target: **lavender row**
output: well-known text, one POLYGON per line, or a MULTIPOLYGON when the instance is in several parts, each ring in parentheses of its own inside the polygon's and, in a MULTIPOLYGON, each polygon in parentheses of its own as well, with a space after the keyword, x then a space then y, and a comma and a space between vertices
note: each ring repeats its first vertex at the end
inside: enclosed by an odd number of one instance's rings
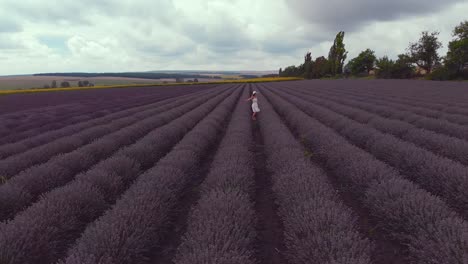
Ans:
POLYGON ((193 109, 213 96, 216 92, 212 92, 198 98, 185 102, 185 99, 176 100, 175 104, 160 107, 155 109, 154 112, 144 119, 135 119, 131 125, 99 139, 88 145, 79 148, 69 153, 58 156, 43 164, 31 168, 17 175, 0 187, 0 220, 8 219, 12 217, 19 211, 35 201, 40 194, 46 192, 63 185, 72 180, 74 176, 83 171, 88 169, 101 160, 112 155, 112 153, 125 146, 133 143, 151 131, 185 114, 193 109))
MULTIPOLYGON (((393 101, 403 103, 408 103, 414 105, 442 111, 449 113, 457 113, 457 110, 462 110, 466 115, 468 106, 464 91, 464 87, 454 83, 456 87, 446 87, 441 83, 436 83, 432 90, 427 88, 429 88, 427 84, 435 84, 430 82, 420 82, 416 83, 412 82, 408 82, 400 87, 394 87, 397 85, 391 85, 386 89, 386 85, 372 85, 370 89, 362 89, 359 86, 355 91, 359 93, 365 92, 366 95, 372 95, 378 98, 388 98, 393 101), (376 86, 378 87, 378 91, 375 90, 376 86), (457 90, 454 88, 462 88, 457 90)), ((395 84, 399 84, 396 81, 395 84)))
POLYGON ((158 101, 162 101, 164 99, 173 98, 173 95, 182 94, 189 94, 193 92, 174 92, 171 90, 167 90, 149 98, 141 99, 143 98, 128 98, 123 102, 112 102, 118 106, 112 108, 109 106, 111 102, 105 101, 100 103, 99 107, 92 107, 86 110, 91 112, 83 114, 79 112, 74 112, 69 115, 56 119, 52 122, 45 120, 38 119, 33 122, 29 122, 25 125, 17 128, 18 131, 7 130, 7 136, 0 137, 0 144, 11 143, 16 143, 22 140, 24 147, 32 147, 27 144, 28 140, 24 141, 25 139, 34 137, 40 134, 63 128, 68 126, 81 124, 96 118, 104 117, 115 112, 136 109, 139 107, 143 107, 148 104, 153 104, 158 101), (103 108, 103 111, 97 111, 99 108, 103 108))
POLYGON ((363 204, 380 223, 390 236, 408 248, 412 263, 423 264, 432 263, 465 264, 468 257, 467 245, 468 241, 468 224, 449 208, 438 198, 419 188, 409 181, 404 179, 393 169, 384 163, 377 160, 370 154, 357 147, 350 144, 333 130, 329 128, 307 115, 292 104, 273 94, 267 89, 262 89, 263 93, 271 101, 275 108, 291 127, 296 131, 307 146, 312 149, 316 160, 322 161, 323 165, 331 172, 335 174, 339 180, 352 187, 354 192, 363 204))
MULTIPOLYGON (((424 107, 423 105, 415 105, 414 102, 423 99, 429 91, 417 89, 423 87, 422 82, 407 84, 401 84, 395 80, 389 80, 374 82, 360 82, 357 80, 347 80, 345 81, 301 81, 290 85, 290 87, 299 88, 310 91, 328 93, 331 95, 348 96, 354 96, 358 99, 365 99, 365 101, 373 100, 381 100, 384 105, 389 102, 398 103, 405 108, 411 105, 418 107, 424 107), (411 92, 413 96, 403 99, 402 97, 405 91, 411 92), (391 93, 385 93, 385 86, 391 86, 391 89, 396 90, 391 93), (402 88, 398 86, 403 85, 402 88)), ((438 89, 443 92, 437 96, 432 102, 428 102, 425 106, 426 110, 430 112, 436 110, 452 119, 462 118, 468 116, 468 106, 461 106, 455 102, 455 97, 441 104, 444 95, 448 94, 448 90, 438 89)), ((460 91, 456 93, 458 97, 462 96, 464 92, 460 91)))
POLYGON ((158 246, 164 233, 164 229, 170 220, 169 216, 175 208, 185 188, 189 183, 201 159, 210 149, 222 130, 239 97, 240 90, 236 90, 233 94, 211 112, 171 150, 171 152, 162 159, 150 170, 142 175, 122 196, 110 210, 86 229, 81 237, 70 251, 62 263, 78 263, 82 264, 89 263, 141 263, 146 261, 151 251, 158 246))
MULTIPOLYGON (((64 122, 79 121, 91 116, 97 117, 105 114, 112 110, 113 107, 118 108, 129 103, 129 101, 124 101, 121 99, 114 99, 101 102, 85 102, 55 105, 47 107, 36 109, 22 111, 6 114, 0 116, 0 122, 4 123, 8 129, 7 131, 0 131, 0 135, 2 138, 1 144, 5 141, 4 137, 8 138, 7 134, 12 133, 17 133, 28 130, 42 124, 47 124, 47 127, 53 128, 60 125, 60 121, 64 122)), ((140 98, 125 98, 128 100, 134 100, 143 101, 144 97, 140 98)))
POLYGON ((398 80, 336 80, 330 81, 306 81, 302 82, 304 87, 320 86, 327 90, 334 90, 346 92, 355 91, 356 95, 365 94, 374 95, 379 97, 400 100, 406 100, 406 102, 421 102, 445 108, 446 113, 457 113, 450 111, 452 108, 466 110, 468 107, 466 92, 466 87, 463 83, 449 82, 415 81, 407 80, 406 81, 398 80))
MULTIPOLYGON (((192 208, 189 218, 187 230, 178 248, 174 263, 179 264, 202 264, 206 263, 231 264, 255 264, 254 242, 256 237, 255 226, 256 220, 254 206, 251 198, 255 183, 254 179, 253 154, 251 150, 252 142, 251 124, 249 110, 244 100, 241 100, 236 107, 225 135, 216 154, 209 173, 200 187, 201 191, 199 202, 192 208)), ((242 98, 248 98, 247 88, 245 89, 242 98)))
POLYGON ((408 98, 396 96, 387 95, 380 95, 380 97, 378 93, 371 93, 372 97, 376 99, 389 99, 389 101, 393 103, 413 106, 415 110, 420 111, 428 111, 425 113, 431 113, 433 118, 441 117, 451 121, 452 117, 456 123, 457 117, 462 117, 468 115, 468 105, 464 104, 458 104, 453 101, 441 102, 440 97, 436 99, 436 101, 427 102, 418 100, 419 98, 412 97, 408 98))
MULTIPOLYGON (((396 109, 392 107, 385 106, 380 103, 369 103, 366 101, 357 99, 360 103, 358 108, 375 113, 387 118, 401 120, 408 123, 412 124, 417 127, 454 137, 465 140, 468 140, 468 126, 464 126, 452 123, 448 121, 425 117, 415 114, 409 111, 404 111, 396 109)), ((349 101, 349 99, 341 98, 337 98, 337 93, 334 97, 338 102, 343 102, 345 103, 349 101)), ((319 92, 313 95, 317 95, 321 93, 319 92)), ((302 90, 306 93, 305 89, 302 90)), ((343 97, 340 94, 339 97, 343 97)))
POLYGON ((437 154, 462 163, 468 166, 468 141, 435 133, 424 129, 418 128, 408 123, 398 120, 390 120, 357 108, 360 103, 354 104, 352 100, 343 100, 325 97, 320 95, 314 96, 288 89, 288 93, 296 95, 301 98, 305 99, 309 102, 312 102, 316 105, 320 105, 361 123, 366 124, 384 133, 391 134, 401 139, 412 143, 422 148, 427 149, 437 154))
MULTIPOLYGON (((458 107, 448 106, 442 103, 443 107, 438 107, 433 104, 424 104, 422 105, 414 102, 414 100, 393 100, 388 98, 381 95, 374 96, 366 94, 364 99, 362 94, 357 93, 353 92, 346 92, 345 94, 356 99, 363 100, 368 102, 370 101, 381 104, 398 109, 411 112, 419 115, 431 118, 439 119, 443 119, 448 121, 454 123, 462 125, 468 125, 468 109, 458 107)), ((343 91, 338 90, 335 92, 342 94, 343 91)))
MULTIPOLYGON (((160 105, 174 101, 176 99, 182 98, 186 98, 190 96, 190 94, 187 95, 178 97, 179 98, 171 98, 154 103, 132 108, 115 113, 99 118, 76 124, 70 125, 54 131, 49 131, 46 133, 39 133, 34 136, 20 141, 15 143, 6 145, 0 146, 0 157, 4 158, 14 154, 16 154, 36 146, 47 143, 58 138, 66 136, 72 134, 77 133, 83 130, 105 122, 111 122, 115 119, 127 115, 136 113, 153 108, 160 105)), ((200 92, 193 95, 202 94, 206 92, 200 92)))
POLYGON ((288 252, 288 259, 291 264, 307 263, 312 260, 317 263, 371 263, 370 257, 371 243, 357 231, 357 221, 351 210, 341 203, 336 192, 329 182, 324 171, 309 161, 305 151, 282 122, 265 98, 262 102, 262 113, 259 117, 261 129, 266 149, 269 170, 273 172, 273 189, 276 195, 279 208, 279 213, 283 221, 288 252))
POLYGON ((349 140, 354 144, 370 152, 379 159, 384 161, 397 169, 404 175, 411 180, 417 183, 427 190, 436 195, 440 196, 448 202, 450 206, 461 212, 466 217, 468 217, 468 195, 466 191, 468 188, 468 168, 457 162, 435 155, 429 151, 420 148, 408 142, 405 142, 391 135, 381 133, 375 129, 352 120, 325 108, 312 104, 307 101, 295 96, 288 96, 283 93, 291 103, 292 102, 302 110, 328 126, 334 129, 349 140))
MULTIPOLYGON (((43 109, 43 108, 69 105, 76 104, 80 104, 94 102, 101 102, 124 98, 130 98, 136 96, 149 95, 153 95, 168 89, 178 89, 183 90, 191 87, 184 85, 178 86, 165 86, 143 87, 135 87, 108 89, 71 90, 56 92, 52 92, 25 94, 15 94, 0 97, 0 113, 7 114, 29 111, 31 112, 43 109)), ((200 87, 199 85, 193 87, 193 88, 200 87)))
MULTIPOLYGON (((213 96, 196 109, 166 125, 155 130, 136 143, 123 149, 108 159, 102 162, 86 173, 77 176, 73 182, 50 192, 39 201, 18 215, 11 221, 0 227, 0 244, 3 263, 13 264, 44 263, 53 263, 65 256, 67 251, 81 235, 88 225, 104 214, 129 186, 133 186, 126 193, 134 191, 140 191, 133 182, 137 183, 142 181, 144 171, 150 168, 162 157, 190 130, 233 91, 227 91, 217 96, 213 96)), ((132 211, 144 204, 142 200, 133 200, 132 211)), ((160 184, 159 188, 164 188, 166 192, 171 190, 172 186, 160 184)), ((131 238, 133 234, 124 232, 119 234, 126 238, 131 238)), ((123 223, 123 227, 131 228, 133 226, 123 223)), ((91 224, 90 229, 97 225, 91 224)), ((132 218, 133 222, 139 218, 132 218)), ((112 249, 119 250, 119 246, 112 249)), ((173 118, 168 114, 167 118, 173 118)), ((173 177, 170 173, 166 175, 173 177)), ((101 248, 97 243, 96 247, 101 248)))
POLYGON ((172 108, 177 106, 181 103, 189 102, 192 98, 188 97, 183 99, 171 102, 169 104, 163 103, 159 107, 155 108, 150 106, 147 111, 131 111, 136 113, 129 116, 127 112, 118 114, 123 114, 127 115, 116 120, 110 117, 97 120, 90 122, 93 124, 86 124, 92 126, 77 133, 62 137, 47 144, 33 148, 25 152, 8 157, 0 162, 0 174, 4 177, 8 179, 28 168, 32 166, 46 161, 58 154, 68 152, 74 150, 114 131, 121 129, 134 123, 140 119, 148 118, 158 113, 172 108))
POLYGON ((54 115, 60 113, 64 113, 68 114, 75 110, 82 108, 84 105, 81 103, 76 102, 72 103, 68 103, 64 102, 63 104, 60 104, 32 110, 26 110, 3 114, 3 112, 0 116, 0 120, 7 123, 8 125, 13 127, 17 124, 14 120, 22 119, 24 120, 32 116, 40 118, 44 116, 54 115))
MULTIPOLYGON (((0 158, 4 158, 23 152, 27 150, 52 141, 59 138, 75 134, 89 128, 93 128, 94 126, 112 122, 116 119, 131 115, 132 114, 138 114, 144 111, 151 110, 159 106, 173 102, 175 100, 186 98, 191 98, 191 94, 188 95, 172 98, 149 104, 124 110, 99 118, 93 119, 61 128, 61 129, 49 131, 20 141, 15 143, 0 146, 0 158)), ((192 95, 201 95, 208 92, 200 92, 192 95)))
POLYGON ((389 107, 396 111, 403 111, 415 115, 426 118, 437 119, 441 119, 446 120, 449 124, 452 123, 463 126, 468 125, 468 110, 462 114, 446 113, 441 110, 434 110, 434 107, 430 108, 428 105, 426 108, 415 106, 410 102, 391 102, 394 100, 389 100, 388 98, 380 96, 373 96, 366 94, 358 93, 354 91, 350 91, 341 89, 317 89, 314 88, 310 89, 301 89, 304 91, 312 92, 322 94, 328 94, 333 97, 340 96, 340 98, 351 98, 364 103, 372 103, 376 105, 380 105, 385 107, 389 107))
POLYGON ((4 144, 13 143, 26 138, 35 136, 48 131, 61 128, 65 126, 104 116, 115 112, 124 110, 131 107, 143 105, 141 100, 139 103, 134 103, 126 102, 118 104, 114 106, 108 101, 104 106, 97 107, 91 106, 85 107, 84 105, 69 113, 60 115, 61 116, 51 115, 45 116, 37 114, 31 115, 26 118, 17 119, 9 122, 14 122, 14 128, 11 124, 8 129, 0 130, 0 144, 4 144))
MULTIPOLYGON (((36 135, 20 140, 24 136, 22 135, 18 136, 19 141, 1 146, 0 147, 0 157, 5 158, 9 156, 23 152, 29 149, 49 142, 58 138, 73 134, 88 128, 91 128, 96 125, 108 122, 112 122, 114 119, 119 118, 150 109, 161 104, 170 102, 174 99, 169 98, 160 102, 150 104, 124 110, 113 113, 106 116, 81 122, 68 125, 64 124, 61 129, 55 130, 51 129, 47 129, 45 133, 37 133, 36 130, 42 130, 43 125, 38 128, 31 131, 36 135)), ((27 135, 30 131, 26 131, 27 135)))
POLYGON ((68 124, 72 124, 103 116, 110 113, 132 107, 135 107, 161 100, 162 99, 172 97, 183 94, 188 94, 197 91, 201 91, 207 89, 206 87, 188 88, 175 87, 174 89, 165 89, 149 95, 137 95, 126 98, 118 98, 110 100, 95 100, 91 103, 83 103, 70 109, 65 109, 58 111, 48 112, 36 114, 36 110, 29 111, 14 119, 15 128, 9 131, 10 136, 5 136, 1 139, 0 143, 16 140, 21 136, 34 135, 38 133, 38 126, 40 126, 40 131, 45 131, 62 127, 68 124))
MULTIPOLYGON (((5 121, 10 120, 14 120, 20 118, 24 120, 31 118, 49 118, 58 117, 62 115, 68 115, 80 110, 84 111, 88 108, 99 105, 102 105, 103 102, 108 103, 115 103, 119 102, 121 103, 127 100, 139 99, 141 100, 159 95, 163 90, 156 93, 139 95, 136 94, 130 97, 123 98, 119 97, 114 97, 103 100, 97 97, 84 101, 79 101, 73 102, 65 100, 57 104, 50 105, 43 107, 31 109, 20 110, 0 115, 0 119, 5 121)), ((108 105, 110 106, 114 104, 108 105)))
POLYGON ((436 90, 439 92, 434 93, 424 88, 423 82, 413 83, 405 87, 410 94, 405 95, 405 90, 394 87, 390 88, 391 90, 382 89, 381 85, 376 85, 370 89, 362 89, 362 86, 352 90, 344 90, 345 86, 332 89, 338 92, 342 91, 348 94, 363 95, 377 99, 387 99, 392 102, 399 103, 408 104, 419 107, 424 107, 428 109, 432 109, 449 113, 452 107, 457 107, 466 111, 467 104, 461 101, 457 102, 455 98, 459 99, 464 94, 458 93, 461 91, 455 92, 456 96, 448 100, 443 96, 449 95, 451 92, 440 87, 438 87, 432 91, 436 90))

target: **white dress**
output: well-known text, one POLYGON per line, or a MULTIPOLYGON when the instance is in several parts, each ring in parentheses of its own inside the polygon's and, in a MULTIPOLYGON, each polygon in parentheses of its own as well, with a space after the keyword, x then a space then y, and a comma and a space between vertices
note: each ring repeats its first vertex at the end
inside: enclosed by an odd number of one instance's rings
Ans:
POLYGON ((252 101, 252 111, 255 112, 260 112, 260 110, 258 106, 258 102, 257 98, 253 98, 252 101))

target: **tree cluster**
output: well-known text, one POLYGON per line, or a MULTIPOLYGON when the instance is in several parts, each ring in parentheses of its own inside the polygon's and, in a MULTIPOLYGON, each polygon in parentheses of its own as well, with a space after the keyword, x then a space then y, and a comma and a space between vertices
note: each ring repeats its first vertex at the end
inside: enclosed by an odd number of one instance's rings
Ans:
POLYGON ((438 40, 439 32, 430 32, 426 31, 422 32, 418 41, 410 43, 405 53, 399 54, 397 59, 393 60, 385 56, 378 58, 373 50, 369 49, 364 50, 356 57, 352 59, 345 65, 344 63, 347 58, 348 53, 345 48, 344 41, 345 32, 341 31, 336 36, 327 58, 323 56, 318 57, 314 60, 310 52, 306 53, 303 63, 298 66, 293 65, 279 70, 279 76, 288 77, 302 77, 308 79, 312 79, 328 77, 347 77, 351 76, 362 77, 368 76, 372 74, 379 78, 407 79, 426 75, 427 79, 439 80, 462 79, 468 79, 468 21, 464 21, 454 28, 453 35, 454 39, 449 43, 447 55, 442 57, 438 53, 443 44, 438 40))
POLYGON ((336 76, 343 73, 343 66, 346 59, 348 53, 345 48, 344 41, 345 32, 342 31, 337 34, 333 44, 329 52, 328 58, 323 57, 325 56, 317 57, 314 61, 310 52, 307 53, 304 58, 304 63, 298 66, 289 66, 284 69, 280 69, 279 76, 284 77, 303 77, 307 79, 311 79, 336 76))
POLYGON ((93 84, 86 80, 82 81, 79 81, 78 83, 78 87, 87 87, 94 86, 93 84))
MULTIPOLYGON (((77 82, 78 87, 93 87, 94 85, 94 84, 86 80, 84 81, 78 81, 78 84, 77 82)), ((51 85, 46 84, 42 87, 45 88, 57 88, 59 87, 56 80, 51 81, 51 85)), ((60 84, 60 88, 68 88, 73 86, 67 81, 62 81, 60 84)))

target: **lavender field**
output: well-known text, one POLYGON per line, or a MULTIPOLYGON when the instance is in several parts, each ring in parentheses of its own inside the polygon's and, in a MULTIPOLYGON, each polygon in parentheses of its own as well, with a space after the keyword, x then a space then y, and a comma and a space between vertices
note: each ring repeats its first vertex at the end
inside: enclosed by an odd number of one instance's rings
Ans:
POLYGON ((317 80, 270 83, 205 85, 96 90, 0 96, 0 264, 36 264, 49 263, 72 264, 125 264, 154 263, 171 264, 404 264, 468 264, 468 83, 382 80, 317 80), (260 112, 256 121, 252 121, 250 103, 245 101, 255 89, 258 93, 260 112))

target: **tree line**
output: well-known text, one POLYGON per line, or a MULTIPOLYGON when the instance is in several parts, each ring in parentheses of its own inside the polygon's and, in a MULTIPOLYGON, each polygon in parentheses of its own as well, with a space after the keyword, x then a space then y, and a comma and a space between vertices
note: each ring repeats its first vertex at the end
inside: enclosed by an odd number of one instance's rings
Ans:
POLYGON ((468 79, 468 21, 464 21, 455 27, 452 33, 453 39, 449 42, 447 55, 443 56, 439 56, 439 49, 442 48, 442 44, 439 40, 439 32, 430 32, 426 31, 422 32, 419 39, 415 42, 410 43, 405 53, 399 54, 397 59, 393 60, 386 56, 378 58, 373 50, 369 48, 363 51, 356 57, 352 59, 345 65, 348 54, 345 48, 344 40, 345 32, 342 31, 337 34, 327 57, 323 56, 317 57, 314 61, 311 53, 308 51, 304 57, 304 62, 298 66, 293 65, 279 70, 280 77, 303 77, 307 79, 342 77, 362 77, 373 75, 377 78, 407 79, 424 76, 428 79, 435 80, 445 80, 468 79))
MULTIPOLYGON (((42 87, 45 88, 63 88, 67 88, 71 87, 71 84, 67 81, 62 81, 59 86, 56 80, 53 80, 50 85, 48 84, 46 84, 42 87)), ((77 87, 93 87, 94 85, 94 84, 86 80, 82 81, 78 81, 77 85, 79 86, 77 87)))

